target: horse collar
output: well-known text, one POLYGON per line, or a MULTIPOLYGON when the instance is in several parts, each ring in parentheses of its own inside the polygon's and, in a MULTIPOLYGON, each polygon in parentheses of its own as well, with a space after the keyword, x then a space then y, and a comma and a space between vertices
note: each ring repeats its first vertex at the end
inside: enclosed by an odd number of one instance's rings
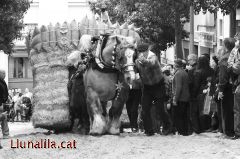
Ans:
POLYGON ((95 58, 95 60, 97 64, 101 69, 106 69, 104 68, 110 69, 117 70, 116 65, 116 54, 117 44, 114 45, 114 50, 112 52, 113 55, 112 56, 113 62, 112 60, 112 65, 110 65, 105 62, 104 62, 102 53, 103 51, 103 50, 105 43, 103 42, 104 38, 107 38, 105 37, 101 37, 100 40, 100 48, 96 50, 99 52, 95 54, 98 55, 95 58))

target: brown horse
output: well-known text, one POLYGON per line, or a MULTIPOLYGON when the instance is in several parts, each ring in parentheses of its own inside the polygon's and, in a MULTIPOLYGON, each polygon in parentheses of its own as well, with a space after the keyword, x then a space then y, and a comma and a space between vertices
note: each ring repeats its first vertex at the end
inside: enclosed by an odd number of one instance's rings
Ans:
MULTIPOLYGON (((135 78, 134 61, 136 45, 136 40, 130 37, 125 37, 117 35, 103 35, 98 42, 97 46, 96 51, 93 55, 94 57, 90 63, 84 75, 84 81, 88 111, 90 118, 90 134, 95 135, 101 135, 106 133, 115 134, 120 134, 120 123, 119 119, 122 112, 123 107, 128 97, 129 86, 135 78), (106 105, 101 104, 108 101, 112 101, 112 105, 109 111, 108 116, 105 115, 106 109, 106 105)), ((73 60, 74 55, 70 55, 73 60)), ((80 55, 75 55, 76 57, 80 57, 80 55)))

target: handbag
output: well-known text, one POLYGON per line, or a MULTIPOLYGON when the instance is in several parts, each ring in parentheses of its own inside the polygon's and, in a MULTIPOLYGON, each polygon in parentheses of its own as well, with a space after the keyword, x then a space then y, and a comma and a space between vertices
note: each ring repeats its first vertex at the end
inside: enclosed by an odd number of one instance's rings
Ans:
MULTIPOLYGON (((214 98, 211 98, 210 111, 211 112, 217 112, 217 100, 216 102, 214 98)), ((219 101, 218 100, 218 102, 219 102, 219 101)))
POLYGON ((208 115, 210 111, 211 104, 211 100, 212 100, 211 96, 209 96, 209 89, 206 95, 205 94, 204 105, 203 114, 206 115, 208 115))

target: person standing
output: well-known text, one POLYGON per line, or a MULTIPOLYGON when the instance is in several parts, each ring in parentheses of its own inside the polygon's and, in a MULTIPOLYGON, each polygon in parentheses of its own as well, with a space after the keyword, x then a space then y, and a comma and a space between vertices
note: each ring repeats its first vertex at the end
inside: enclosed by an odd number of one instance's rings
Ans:
MULTIPOLYGON (((214 100, 215 104, 216 105, 211 105, 211 110, 213 114, 212 115, 212 128, 208 131, 217 132, 223 133, 222 127, 221 112, 221 103, 219 99, 218 100, 218 95, 219 89, 218 91, 219 75, 219 67, 218 62, 219 60, 217 56, 212 56, 210 63, 211 68, 214 70, 214 74, 213 83, 212 82, 213 87, 212 92, 210 92, 212 96, 212 100, 214 100)), ((222 53, 220 52, 224 49, 220 49, 218 55, 222 53)))
POLYGON ((235 43, 235 47, 231 52, 228 59, 228 69, 230 70, 231 76, 231 81, 233 85, 234 99, 234 127, 235 135, 232 139, 236 139, 240 137, 240 50, 239 52, 240 46, 240 33, 237 33, 234 38, 235 38, 236 42, 235 43))
POLYGON ((190 108, 190 113, 189 111, 190 119, 190 133, 192 133, 192 131, 196 133, 199 133, 199 127, 200 123, 195 113, 197 109, 197 100, 193 95, 194 78, 194 72, 196 71, 197 67, 197 62, 198 58, 197 55, 193 54, 190 54, 188 57, 188 62, 189 66, 187 68, 188 70, 189 84, 190 102, 189 100, 190 108))
POLYGON ((130 89, 129 94, 129 95, 128 99, 126 103, 127 113, 130 121, 130 125, 133 133, 134 131, 134 133, 138 132, 138 125, 137 121, 138 117, 138 110, 141 99, 141 93, 142 95, 141 86, 142 85, 141 83, 140 76, 139 78, 133 81, 132 89, 130 89))
POLYGON ((157 113, 161 119, 160 119, 163 123, 163 134, 166 135, 170 132, 171 124, 170 118, 168 114, 164 108, 165 88, 165 86, 163 74, 161 70, 161 66, 159 61, 157 57, 153 52, 148 49, 149 45, 145 43, 144 43, 138 46, 139 55, 136 61, 136 65, 140 75, 143 85, 142 104, 143 116, 143 120, 145 132, 146 136, 150 136, 154 135, 150 110, 151 110, 152 105, 153 101, 155 102, 157 113))
POLYGON ((230 83, 230 74, 227 67, 228 65, 228 63, 227 62, 231 51, 234 47, 235 43, 235 40, 232 38, 225 38, 223 44, 224 44, 223 47, 224 51, 223 51, 219 61, 219 79, 218 90, 219 88, 218 98, 221 99, 221 103, 222 113, 221 112, 222 118, 222 123, 223 133, 228 137, 234 137, 234 115, 233 110, 234 100, 234 96, 232 90, 232 83, 230 83))
MULTIPOLYGON (((3 103, 5 103, 8 99, 8 90, 6 82, 4 81, 5 75, 5 71, 0 69, 0 110, 1 108, 0 114, 0 118, 1 126, 2 130, 3 138, 5 138, 9 136, 9 129, 7 120, 7 116, 6 112, 3 112, 3 103)), ((0 143, 0 145, 0 150, 2 147, 0 143)))
POLYGON ((183 65, 184 65, 181 59, 178 59, 174 61, 175 72, 172 85, 173 89, 173 108, 174 120, 174 124, 179 134, 184 135, 188 135, 188 113, 187 115, 189 104, 190 95, 189 92, 189 81, 187 72, 183 69, 183 65))
MULTIPOLYGON (((194 79, 192 91, 192 98, 196 99, 196 107, 193 109, 192 116, 194 116, 194 125, 195 127, 193 128, 195 133, 200 133, 210 128, 211 122, 211 118, 209 115, 205 115, 203 114, 205 94, 206 93, 205 91, 209 88, 208 83, 211 83, 211 87, 212 85, 212 81, 214 73, 213 69, 210 66, 208 57, 204 56, 200 56, 198 59, 197 69, 195 70, 193 75, 194 77, 194 79)), ((210 90, 211 92, 211 88, 210 86, 210 90)))
POLYGON ((28 88, 25 88, 25 91, 23 96, 26 97, 27 97, 32 101, 33 94, 30 92, 28 88))

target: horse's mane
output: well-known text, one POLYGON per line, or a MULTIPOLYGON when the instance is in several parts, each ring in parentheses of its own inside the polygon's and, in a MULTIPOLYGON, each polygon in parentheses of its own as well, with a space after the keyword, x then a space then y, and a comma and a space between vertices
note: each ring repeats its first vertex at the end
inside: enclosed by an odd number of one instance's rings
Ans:
POLYGON ((84 34, 86 35, 82 35, 82 37, 81 37, 79 42, 80 50, 81 51, 85 51, 91 49, 92 45, 91 38, 93 37, 90 35, 84 34))
POLYGON ((108 39, 110 35, 108 34, 104 34, 106 35, 102 35, 104 36, 101 47, 101 51, 104 49, 107 43, 108 39))

